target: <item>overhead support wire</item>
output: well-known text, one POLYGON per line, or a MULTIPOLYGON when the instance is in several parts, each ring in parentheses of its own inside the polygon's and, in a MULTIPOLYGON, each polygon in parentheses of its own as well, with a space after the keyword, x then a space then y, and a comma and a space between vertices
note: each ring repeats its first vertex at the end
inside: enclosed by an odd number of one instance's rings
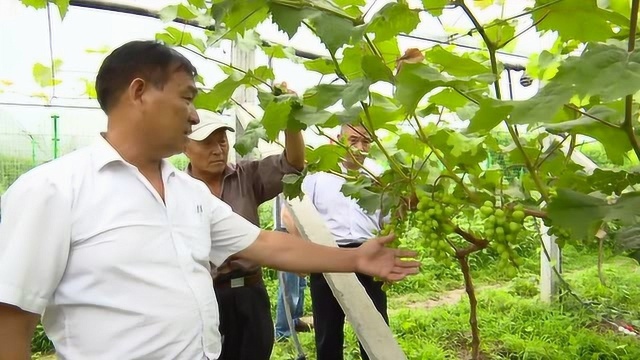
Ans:
MULTIPOLYGON (((70 0, 70 6, 122 13, 160 19, 160 16, 155 12, 135 6, 110 3, 106 1, 94 0, 70 0)), ((413 35, 403 34, 398 35, 407 38, 441 44, 458 46, 464 48, 475 50, 487 50, 480 47, 456 43, 455 42, 440 40, 413 35)), ((215 25, 208 26, 204 26, 195 21, 180 19, 177 18, 172 21, 191 26, 196 28, 214 31, 215 25)), ((297 49, 294 49, 296 56, 311 60, 321 58, 329 58, 323 55, 297 49)), ((499 51, 497 53, 502 55, 511 56, 528 60, 528 56, 499 51)), ((268 47, 271 46, 283 46, 279 44, 263 41, 262 46, 268 47)))

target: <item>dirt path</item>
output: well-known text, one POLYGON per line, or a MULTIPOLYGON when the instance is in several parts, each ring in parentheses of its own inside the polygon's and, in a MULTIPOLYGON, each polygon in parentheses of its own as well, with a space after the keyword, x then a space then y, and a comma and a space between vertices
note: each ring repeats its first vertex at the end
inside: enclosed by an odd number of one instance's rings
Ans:
MULTIPOLYGON (((466 293, 465 289, 455 289, 441 293, 437 299, 423 301, 417 302, 413 302, 407 303, 407 307, 417 309, 429 309, 434 308, 439 306, 452 305, 457 303, 466 297, 466 293)), ((497 284, 493 285, 480 286, 476 288, 476 294, 477 294, 485 290, 498 288, 502 285, 497 284)))

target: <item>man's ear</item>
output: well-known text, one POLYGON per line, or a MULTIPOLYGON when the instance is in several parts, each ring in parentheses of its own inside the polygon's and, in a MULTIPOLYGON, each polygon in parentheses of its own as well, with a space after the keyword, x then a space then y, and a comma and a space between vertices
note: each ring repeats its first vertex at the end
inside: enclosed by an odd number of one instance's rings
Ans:
POLYGON ((140 78, 135 78, 130 84, 128 88, 127 94, 128 100, 132 103, 137 104, 141 104, 143 101, 143 96, 148 88, 147 89, 148 84, 144 80, 140 78))

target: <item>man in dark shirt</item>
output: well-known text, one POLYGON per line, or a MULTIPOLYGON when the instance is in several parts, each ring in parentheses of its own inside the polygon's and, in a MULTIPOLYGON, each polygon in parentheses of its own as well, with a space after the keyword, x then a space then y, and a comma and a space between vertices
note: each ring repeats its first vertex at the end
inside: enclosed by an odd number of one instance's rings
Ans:
MULTIPOLYGON (((242 161, 234 166, 227 163, 229 147, 226 131, 234 131, 220 115, 206 110, 197 110, 201 122, 193 128, 185 152, 190 161, 187 171, 192 176, 204 182, 213 194, 231 206, 234 211, 259 227, 258 206, 275 197, 283 191, 282 178, 287 173, 299 173, 304 167, 304 142, 301 132, 285 131, 285 152, 255 161, 242 161)), ((274 342, 274 327, 270 311, 270 300, 262 279, 261 269, 258 265, 232 257, 219 267, 211 270, 220 313, 220 331, 223 338, 222 350, 219 360, 269 360, 274 342)))

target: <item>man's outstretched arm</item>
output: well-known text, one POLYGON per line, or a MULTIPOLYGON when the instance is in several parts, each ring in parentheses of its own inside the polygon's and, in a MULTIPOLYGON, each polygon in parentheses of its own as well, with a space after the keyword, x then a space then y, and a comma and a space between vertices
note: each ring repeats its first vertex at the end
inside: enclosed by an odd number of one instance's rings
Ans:
POLYGON ((409 258, 415 258, 416 253, 412 251, 387 248, 385 245, 393 240, 393 236, 371 239, 358 248, 350 249, 330 247, 316 244, 286 233, 267 231, 261 231, 255 241, 245 249, 237 253, 239 257, 247 259, 265 266, 289 272, 306 273, 356 272, 378 277, 390 281, 396 281, 401 280, 407 276, 418 272, 419 262, 405 259, 409 258))

